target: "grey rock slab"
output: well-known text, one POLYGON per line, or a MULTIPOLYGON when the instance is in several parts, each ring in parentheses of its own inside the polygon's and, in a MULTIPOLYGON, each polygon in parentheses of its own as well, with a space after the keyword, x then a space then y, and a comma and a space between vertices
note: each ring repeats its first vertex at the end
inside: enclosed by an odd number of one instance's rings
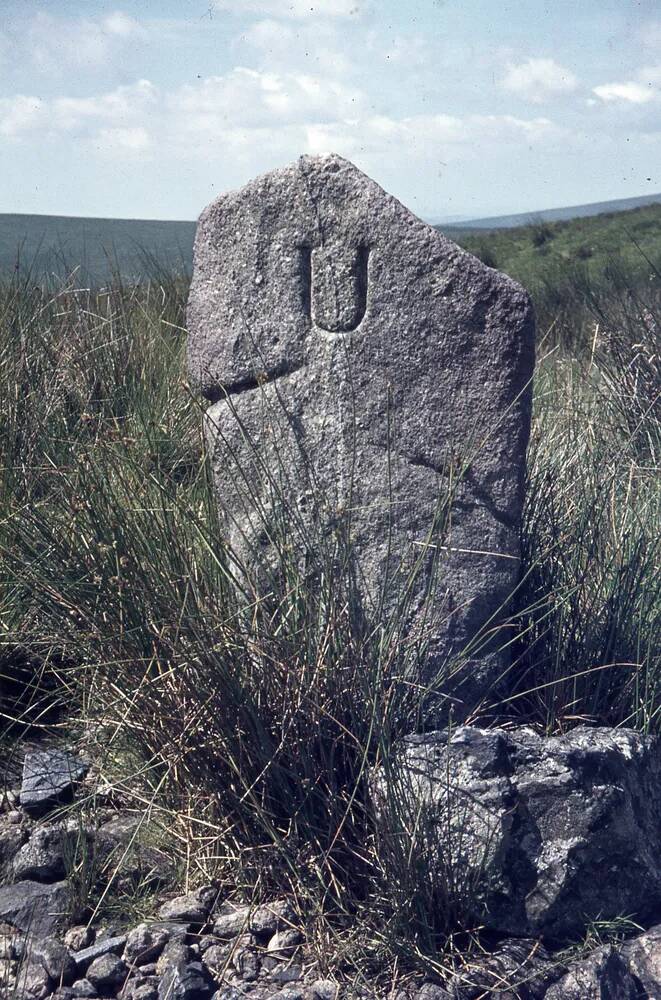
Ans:
POLYGON ((629 730, 578 727, 566 735, 546 738, 525 727, 505 731, 463 726, 452 730, 407 737, 395 746, 387 770, 374 771, 371 778, 372 799, 383 833, 409 813, 425 833, 431 876, 437 863, 441 879, 450 863, 457 888, 472 904, 474 918, 506 936, 541 937, 550 942, 564 942, 581 935, 590 921, 613 919, 625 914, 641 920, 661 906, 661 741, 629 730))
POLYGON ((24 759, 22 783, 20 793, 20 803, 22 808, 32 815, 42 815, 56 805, 71 801, 76 786, 85 776, 89 768, 88 762, 63 750, 50 749, 27 752, 24 759))
POLYGON ((72 903, 71 888, 66 881, 48 884, 26 880, 15 884, 0 887, 0 918, 15 927, 38 938, 56 933, 64 927, 72 903))
POLYGON ((98 958, 108 954, 119 955, 126 944, 127 938, 127 934, 120 934, 99 939, 93 944, 73 953, 73 957, 76 963, 77 969, 85 969, 92 962, 98 958))
POLYGON ((612 1000, 641 1000, 640 993, 623 960, 612 947, 597 950, 587 958, 572 964, 566 974, 545 993, 545 1000, 612 1000))
POLYGON ((266 591, 288 557, 310 576, 323 572, 350 547, 352 570, 365 617, 393 613, 414 574, 405 611, 411 629, 424 617, 428 647, 423 673, 427 679, 444 669, 445 687, 471 702, 484 692, 508 660, 494 626, 507 616, 507 602, 518 581, 525 453, 529 433, 535 325, 529 298, 515 282, 487 267, 422 221, 349 162, 335 155, 303 158, 220 197, 204 211, 198 222, 188 314, 190 372, 210 403, 205 422, 225 533, 258 591, 266 591), (450 664, 463 663, 462 674, 450 677, 450 664), (289 544, 293 556, 283 557, 279 545, 289 544))

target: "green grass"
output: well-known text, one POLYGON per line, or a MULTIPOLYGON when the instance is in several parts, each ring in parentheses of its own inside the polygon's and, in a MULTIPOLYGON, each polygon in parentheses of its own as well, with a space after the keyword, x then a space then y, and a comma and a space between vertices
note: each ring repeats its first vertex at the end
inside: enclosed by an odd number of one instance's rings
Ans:
MULTIPOLYGON (((150 828, 161 829, 186 885, 218 877, 227 893, 249 900, 287 891, 312 915, 320 951, 370 979, 411 963, 440 972, 451 961, 453 942, 466 941, 472 928, 462 922, 475 887, 465 884, 452 862, 434 873, 410 860, 436 849, 429 831, 396 798, 390 803, 393 837, 378 836, 367 788, 370 767, 388 759, 393 739, 417 726, 424 694, 407 683, 425 647, 404 634, 405 615, 356 617, 348 542, 341 534, 309 539, 313 561, 304 569, 285 544, 270 593, 257 600, 221 533, 201 436, 202 408, 186 381, 184 316, 187 282, 162 275, 141 283, 98 291, 42 288, 17 278, 0 287, 0 667, 6 747, 26 731, 64 734, 90 752, 127 804, 149 813, 150 828)), ((522 719, 546 731, 564 731, 580 720, 661 733, 659 637, 659 344, 661 289, 656 270, 644 282, 639 261, 620 267, 618 281, 567 273, 574 283, 558 314, 541 322, 527 501, 523 529, 524 562, 514 663, 499 702, 485 706, 483 721, 522 719)))
POLYGON ((610 302, 614 293, 624 296, 657 282, 661 255, 661 203, 645 207, 559 222, 540 221, 534 225, 504 230, 477 231, 452 230, 448 233, 461 245, 489 265, 507 273, 529 290, 535 303, 541 328, 554 327, 554 337, 576 350, 587 340, 599 302, 610 302))

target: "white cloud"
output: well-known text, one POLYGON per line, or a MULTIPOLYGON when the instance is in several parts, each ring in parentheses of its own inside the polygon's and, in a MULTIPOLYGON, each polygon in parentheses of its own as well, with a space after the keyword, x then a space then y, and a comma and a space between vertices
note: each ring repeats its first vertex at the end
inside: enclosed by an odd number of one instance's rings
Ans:
POLYGON ((552 97, 572 92, 577 89, 579 81, 573 72, 549 58, 531 58, 519 64, 511 64, 502 82, 503 88, 533 103, 540 103, 552 97))
POLYGON ((314 17, 342 18, 360 16, 368 7, 368 0, 213 0, 212 9, 218 11, 226 11, 238 14, 255 14, 271 17, 300 19, 314 17))
POLYGON ((177 115, 182 115, 187 131, 219 129, 231 124, 246 128, 267 126, 277 121, 292 123, 308 121, 312 119, 326 121, 358 114, 365 102, 364 95, 359 91, 336 81, 305 74, 285 73, 269 73, 238 67, 224 76, 210 77, 197 84, 184 86, 167 98, 168 107, 177 115))
POLYGON ((133 18, 118 10, 105 17, 96 19, 87 17, 72 19, 57 17, 43 11, 38 13, 15 34, 14 43, 26 52, 31 62, 39 68, 50 72, 70 68, 97 68, 108 63, 125 41, 145 36, 145 29, 133 18))
POLYGON ((593 93, 603 101, 607 103, 622 102, 637 105, 644 105, 661 99, 661 65, 640 68, 636 74, 636 79, 622 82, 616 82, 600 85, 593 88, 593 93))
POLYGON ((44 115, 44 106, 40 98, 26 95, 16 95, 10 98, 0 98, 0 134, 10 138, 14 138, 39 127, 44 115))
POLYGON ((72 156, 130 157, 131 163, 152 158, 156 150, 167 150, 168 158, 182 169, 195 170, 202 161, 226 175, 245 177, 304 153, 319 154, 334 151, 350 158, 361 168, 378 176, 385 170, 407 171, 413 158, 420 169, 434 173, 448 163, 474 163, 507 148, 514 152, 552 139, 557 143, 558 130, 547 117, 521 118, 509 115, 467 115, 429 114, 398 117, 374 114, 364 94, 333 79, 297 73, 273 73, 237 68, 223 76, 211 77, 166 93, 145 80, 93 97, 60 96, 48 101, 23 95, 0 101, 0 134, 15 142, 32 137, 40 142, 63 138, 71 144, 72 156))
POLYGON ((35 97, 20 95, 0 100, 0 134, 16 138, 37 130, 45 134, 77 133, 88 135, 110 125, 119 129, 142 127, 141 122, 148 118, 159 102, 158 90, 148 81, 142 80, 130 85, 120 87, 102 96, 82 98, 58 97, 48 101, 35 97))

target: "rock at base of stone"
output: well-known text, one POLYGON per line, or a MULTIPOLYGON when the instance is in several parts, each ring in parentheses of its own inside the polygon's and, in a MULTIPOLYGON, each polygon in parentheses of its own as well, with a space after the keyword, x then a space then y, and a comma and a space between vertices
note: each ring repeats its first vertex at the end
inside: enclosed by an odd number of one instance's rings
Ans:
POLYGON ((528 728, 483 730, 466 726, 454 730, 407 737, 395 749, 388 767, 372 773, 372 795, 379 823, 386 837, 393 824, 414 820, 425 832, 430 878, 448 879, 463 892, 463 907, 489 929, 508 936, 543 937, 549 943, 563 943, 582 935, 589 921, 619 918, 623 913, 642 920, 661 906, 661 740, 628 730, 579 727, 564 736, 544 738, 528 728))

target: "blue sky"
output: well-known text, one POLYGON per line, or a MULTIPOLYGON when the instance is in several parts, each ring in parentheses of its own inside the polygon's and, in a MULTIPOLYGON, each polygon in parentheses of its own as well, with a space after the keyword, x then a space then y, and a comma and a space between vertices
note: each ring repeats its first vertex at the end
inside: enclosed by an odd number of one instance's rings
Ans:
POLYGON ((505 214, 661 191, 661 3, 657 0, 247 0, 41 0, 0 0, 0 211, 135 218, 193 219, 214 196, 303 153, 338 152, 348 157, 419 214, 429 219, 505 214))

